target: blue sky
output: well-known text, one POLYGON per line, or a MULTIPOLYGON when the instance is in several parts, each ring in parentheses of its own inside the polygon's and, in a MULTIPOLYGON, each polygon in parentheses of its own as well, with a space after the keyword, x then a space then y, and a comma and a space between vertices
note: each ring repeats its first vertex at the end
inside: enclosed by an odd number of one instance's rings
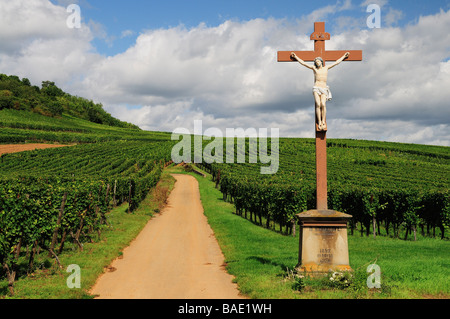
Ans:
POLYGON ((278 63, 276 58, 278 50, 312 50, 313 44, 309 38, 315 21, 324 21, 332 39, 326 43, 327 50, 363 50, 363 62, 345 62, 330 71, 328 81, 334 97, 327 105, 328 138, 362 139, 450 146, 450 90, 440 90, 450 86, 450 0, 409 1, 389 0, 330 0, 307 1, 231 0, 115 1, 91 0, 0 0, 0 72, 28 78, 36 86, 47 80, 53 81, 66 92, 102 103, 105 109, 115 117, 135 124, 146 130, 171 132, 178 128, 192 129, 195 120, 202 120, 204 128, 218 128, 225 132, 226 128, 278 128, 282 137, 314 137, 313 73, 296 63, 278 63), (367 6, 375 3, 381 7, 381 29, 370 29, 365 21, 371 13, 366 12, 367 6), (81 8, 81 28, 69 28, 67 7, 75 2, 81 8))
POLYGON ((400 26, 416 21, 422 15, 436 14, 441 9, 446 10, 450 9, 450 0, 417 0, 413 1, 399 0, 381 1, 377 0, 353 1, 340 0, 332 1, 327 0, 307 1, 291 1, 283 2, 272 0, 175 0, 171 1, 153 0, 108 0, 51 0, 56 4, 78 3, 82 11, 82 18, 84 22, 94 21, 100 25, 102 35, 93 42, 99 52, 106 55, 114 55, 124 51, 134 43, 138 35, 145 30, 175 27, 181 25, 189 29, 203 23, 210 27, 216 26, 227 20, 237 20, 244 21, 260 18, 265 19, 269 18, 295 20, 307 15, 317 9, 338 4, 345 5, 348 1, 348 9, 331 13, 328 17, 327 21, 329 25, 341 17, 360 18, 360 27, 364 27, 364 19, 371 14, 366 12, 367 4, 378 3, 382 5, 382 15, 391 12, 402 12, 393 24, 400 26))

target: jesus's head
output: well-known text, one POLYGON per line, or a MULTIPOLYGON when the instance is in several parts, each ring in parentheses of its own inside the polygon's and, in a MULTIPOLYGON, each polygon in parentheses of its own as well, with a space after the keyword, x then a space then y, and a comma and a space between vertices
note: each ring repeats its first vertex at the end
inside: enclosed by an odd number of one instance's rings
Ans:
POLYGON ((320 57, 318 57, 314 59, 314 64, 315 62, 316 67, 320 67, 323 66, 323 59, 320 57))

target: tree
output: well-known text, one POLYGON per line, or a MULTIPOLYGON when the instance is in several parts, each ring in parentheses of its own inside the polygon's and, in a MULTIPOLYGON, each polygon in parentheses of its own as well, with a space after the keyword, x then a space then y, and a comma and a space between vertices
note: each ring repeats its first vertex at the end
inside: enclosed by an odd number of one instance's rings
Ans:
POLYGON ((56 86, 54 82, 48 81, 43 81, 42 84, 42 88, 41 92, 50 97, 54 97, 63 96, 64 94, 64 93, 61 89, 56 86))
POLYGON ((7 109, 12 108, 13 104, 12 99, 12 92, 8 90, 0 90, 0 110, 2 109, 9 108, 7 109))
POLYGON ((24 78, 23 77, 22 82, 25 86, 31 86, 31 83, 29 79, 28 78, 24 78))
POLYGON ((98 111, 93 108, 89 108, 88 111, 88 120, 95 123, 102 124, 102 119, 98 111))
POLYGON ((53 101, 48 104, 48 108, 53 116, 61 116, 63 111, 63 108, 61 104, 57 101, 53 101))

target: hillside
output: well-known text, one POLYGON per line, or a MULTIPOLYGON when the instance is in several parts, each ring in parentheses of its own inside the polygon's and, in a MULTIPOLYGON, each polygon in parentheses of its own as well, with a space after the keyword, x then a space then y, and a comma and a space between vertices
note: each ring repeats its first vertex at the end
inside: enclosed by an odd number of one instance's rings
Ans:
POLYGON ((0 111, 0 143, 7 144, 36 142, 40 143, 47 142, 68 144, 66 143, 90 143, 120 140, 151 140, 170 139, 170 134, 163 132, 150 132, 138 129, 105 125, 95 123, 63 113, 60 117, 51 117, 28 111, 11 109, 4 109, 0 111))
POLYGON ((168 133, 160 132, 147 132, 132 124, 118 120, 105 111, 101 104, 97 104, 84 98, 73 96, 64 92, 56 86, 54 82, 44 81, 41 88, 31 85, 29 80, 25 78, 21 80, 16 76, 8 76, 0 73, 0 143, 4 144, 25 143, 42 143, 46 142, 67 144, 72 143, 90 143, 123 140, 165 140, 171 137, 168 133))
POLYGON ((138 127, 132 124, 118 120, 105 111, 102 105, 81 97, 73 96, 57 87, 54 82, 48 81, 43 81, 41 88, 31 84, 27 77, 20 80, 18 76, 10 75, 0 74, 0 110, 7 109, 31 112, 49 117, 60 118, 64 115, 66 115, 85 120, 93 123, 102 124, 115 127, 138 129, 138 127))

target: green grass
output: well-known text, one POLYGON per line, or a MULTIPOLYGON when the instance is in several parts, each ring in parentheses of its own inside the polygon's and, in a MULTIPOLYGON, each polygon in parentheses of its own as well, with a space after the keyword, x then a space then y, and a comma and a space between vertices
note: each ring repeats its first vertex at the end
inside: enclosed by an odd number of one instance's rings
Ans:
POLYGON ((354 272, 352 285, 344 290, 330 286, 327 278, 317 279, 306 278, 300 279, 306 285, 301 292, 292 289, 296 277, 291 275, 298 261, 298 251, 299 241, 298 237, 287 236, 261 227, 235 214, 233 205, 222 200, 222 194, 215 187, 209 176, 205 178, 192 174, 199 181, 201 198, 205 213, 226 258, 227 270, 233 275, 243 294, 256 299, 266 298, 272 299, 311 298, 400 298, 404 299, 419 298, 450 298, 450 241, 431 238, 420 238, 415 242, 380 236, 375 239, 371 237, 349 236, 349 244, 350 264, 354 272), (367 288, 367 265, 375 263, 381 267, 381 289, 372 290, 367 288))
MULTIPOLYGON (((140 232, 156 211, 161 209, 163 198, 161 190, 165 188, 170 191, 173 187, 175 180, 165 171, 157 187, 152 190, 136 211, 131 214, 127 214, 128 203, 113 209, 108 215, 108 222, 112 228, 103 230, 100 238, 93 243, 84 243, 83 251, 79 251, 75 245, 67 243, 63 252, 59 257, 63 269, 59 268, 54 259, 49 258, 47 252, 42 252, 36 259, 35 264, 39 268, 31 275, 22 274, 15 283, 15 296, 10 296, 7 292, 7 280, 0 280, 0 298, 33 299, 76 299, 93 298, 88 292, 104 269, 116 258, 120 256, 121 252, 140 232), (67 287, 67 279, 70 274, 65 271, 70 264, 78 264, 81 269, 81 289, 67 287)), ((26 257, 21 257, 24 269, 26 264, 26 257)))
POLYGON ((408 241, 386 237, 362 237, 354 235, 349 237, 350 264, 354 267, 367 267, 366 263, 371 260, 375 262, 380 266, 384 280, 394 287, 393 292, 397 297, 404 298, 418 298, 431 296, 438 297, 450 297, 450 241, 423 237, 415 241, 408 241))

